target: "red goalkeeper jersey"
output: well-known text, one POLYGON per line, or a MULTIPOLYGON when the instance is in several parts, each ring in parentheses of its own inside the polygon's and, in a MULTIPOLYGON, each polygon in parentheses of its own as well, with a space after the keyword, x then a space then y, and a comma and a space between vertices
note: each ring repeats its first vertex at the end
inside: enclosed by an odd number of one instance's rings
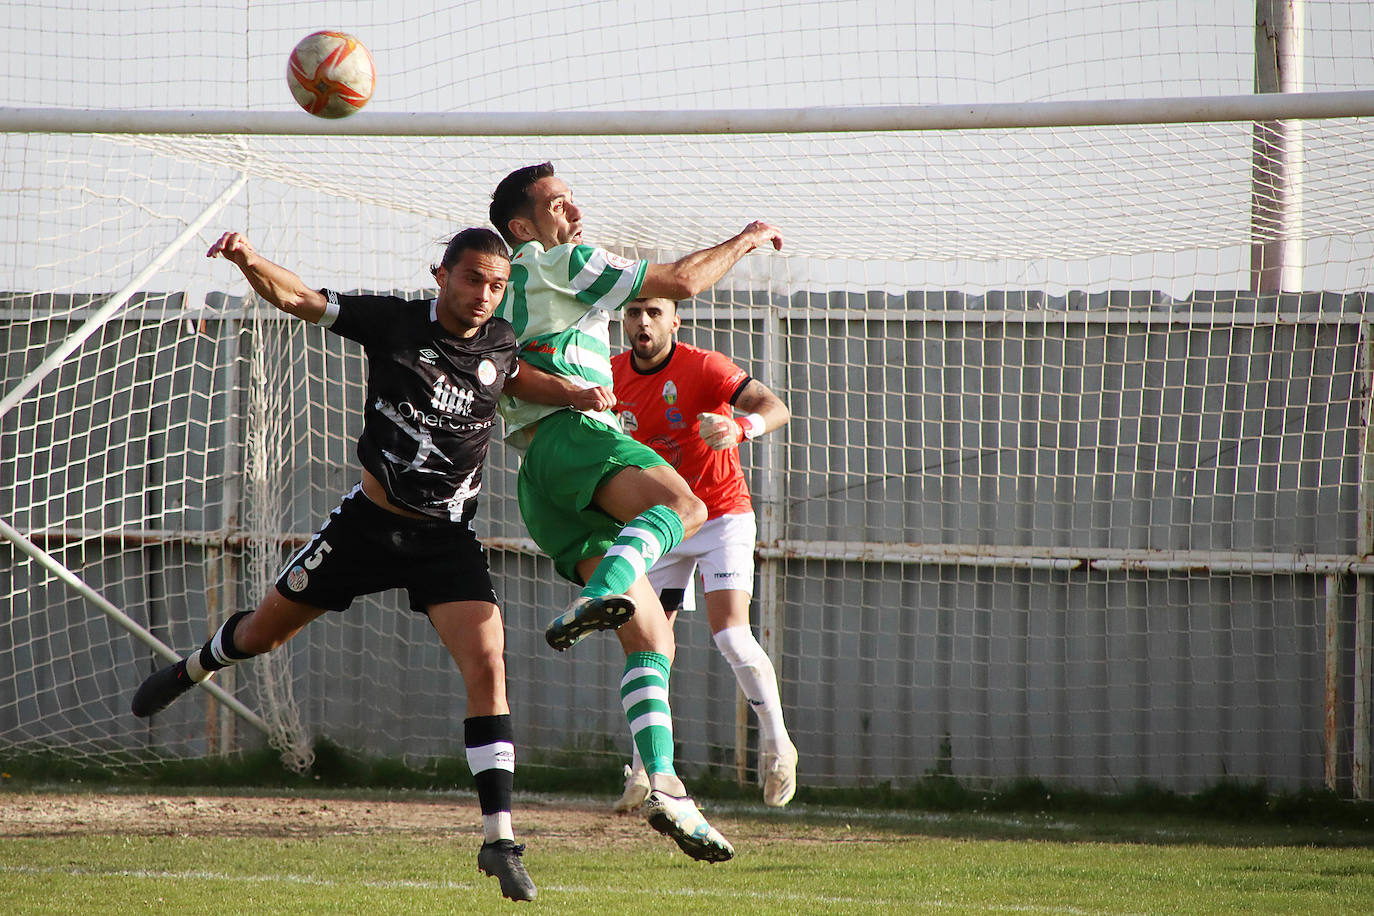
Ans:
POLYGON ((714 451, 699 436, 697 414, 704 411, 732 417, 732 403, 751 377, 723 354, 676 341, 668 359, 646 373, 633 367, 631 351, 622 352, 611 359, 617 413, 627 434, 653 448, 681 474, 695 494, 706 504, 709 518, 753 510, 737 447, 714 451))

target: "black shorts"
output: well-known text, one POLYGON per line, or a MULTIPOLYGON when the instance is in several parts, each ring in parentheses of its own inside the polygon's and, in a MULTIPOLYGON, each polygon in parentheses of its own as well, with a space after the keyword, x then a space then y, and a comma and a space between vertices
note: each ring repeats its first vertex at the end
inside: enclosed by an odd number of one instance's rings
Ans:
POLYGON ((275 585, 284 598, 331 611, 344 611, 356 597, 396 588, 407 589, 412 610, 423 613, 432 605, 456 601, 498 602, 491 580, 485 550, 468 523, 408 518, 378 507, 357 487, 345 497, 308 544, 287 563, 275 585))

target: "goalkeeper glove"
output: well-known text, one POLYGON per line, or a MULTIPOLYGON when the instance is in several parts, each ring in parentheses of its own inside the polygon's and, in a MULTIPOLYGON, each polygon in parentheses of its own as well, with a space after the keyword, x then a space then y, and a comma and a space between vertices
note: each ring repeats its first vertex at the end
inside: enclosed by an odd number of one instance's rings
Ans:
POLYGON ((721 450, 735 446, 747 438, 754 438, 764 432, 764 422, 758 414, 751 414, 737 421, 733 418, 711 413, 703 412, 698 415, 700 436, 712 450, 721 450))

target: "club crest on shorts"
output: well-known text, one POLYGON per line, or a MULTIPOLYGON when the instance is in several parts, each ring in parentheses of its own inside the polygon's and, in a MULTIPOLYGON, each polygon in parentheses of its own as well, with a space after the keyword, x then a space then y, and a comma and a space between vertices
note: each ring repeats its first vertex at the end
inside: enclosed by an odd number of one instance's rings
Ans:
POLYGON ((484 358, 480 361, 477 371, 478 381, 485 386, 489 386, 495 382, 497 375, 497 370, 495 364, 489 359, 484 358))
POLYGON ((678 391, 676 385, 672 380, 668 380, 664 385, 662 391, 662 398, 665 403, 669 405, 675 404, 678 396, 678 391))
POLYGON ((292 568, 288 573, 286 583, 289 590, 298 593, 304 591, 308 585, 309 579, 309 574, 302 566, 298 565, 292 568))

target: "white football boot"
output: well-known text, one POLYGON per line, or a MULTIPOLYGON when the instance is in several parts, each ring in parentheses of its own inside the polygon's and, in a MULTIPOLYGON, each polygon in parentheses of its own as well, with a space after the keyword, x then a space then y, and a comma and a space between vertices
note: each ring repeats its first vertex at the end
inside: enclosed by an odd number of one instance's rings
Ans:
POLYGON ((649 792, 640 810, 656 830, 674 840, 685 853, 695 859, 712 863, 726 861, 734 856, 733 846, 705 820, 690 797, 672 796, 661 790, 654 790, 649 792))
POLYGON ((650 790, 649 778, 644 768, 633 768, 627 765, 624 769, 625 781, 623 793, 614 806, 614 811, 623 814, 635 811, 643 804, 650 790))
POLYGON ((764 753, 760 755, 759 772, 763 788, 764 804, 773 807, 783 807, 793 798, 796 788, 796 770, 798 755, 796 748, 789 742, 786 747, 775 753, 764 753))

